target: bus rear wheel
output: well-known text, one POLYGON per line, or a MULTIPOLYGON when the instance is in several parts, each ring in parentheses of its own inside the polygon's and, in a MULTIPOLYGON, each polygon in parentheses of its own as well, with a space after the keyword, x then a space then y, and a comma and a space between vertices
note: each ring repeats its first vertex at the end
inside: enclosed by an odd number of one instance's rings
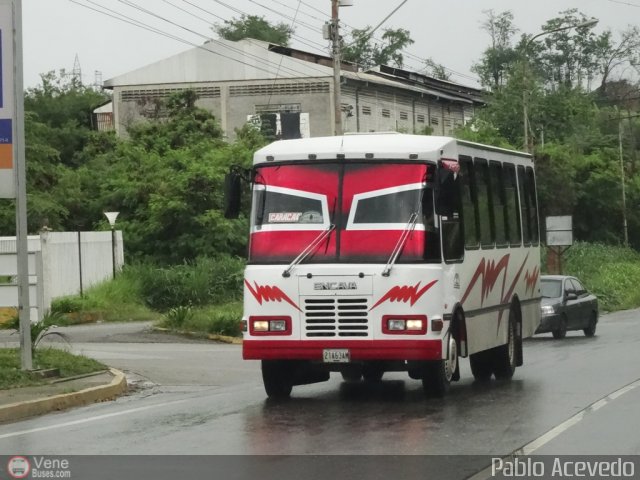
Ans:
POLYGON ((488 382, 491 378, 493 372, 492 363, 491 351, 483 351, 469 355, 471 371, 475 380, 479 382, 488 382))
POLYGON ((508 329, 508 336, 507 343, 492 350, 494 356, 493 361, 493 372, 497 380, 507 380, 511 379, 515 371, 517 360, 516 352, 519 347, 518 343, 519 341, 517 331, 517 313, 516 308, 512 305, 509 312, 508 329))
POLYGON ((284 399, 289 397, 291 393, 293 385, 293 375, 294 371, 291 362, 276 360, 262 360, 262 372, 263 382, 267 396, 276 399, 284 399))

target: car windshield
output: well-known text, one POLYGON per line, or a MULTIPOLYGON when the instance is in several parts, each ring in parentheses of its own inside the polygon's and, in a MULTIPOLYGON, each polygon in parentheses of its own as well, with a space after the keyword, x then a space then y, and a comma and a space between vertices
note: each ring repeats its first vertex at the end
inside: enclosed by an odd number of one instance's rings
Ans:
POLYGON ((551 298, 556 298, 562 296, 562 280, 549 280, 541 279, 541 293, 542 297, 551 298))

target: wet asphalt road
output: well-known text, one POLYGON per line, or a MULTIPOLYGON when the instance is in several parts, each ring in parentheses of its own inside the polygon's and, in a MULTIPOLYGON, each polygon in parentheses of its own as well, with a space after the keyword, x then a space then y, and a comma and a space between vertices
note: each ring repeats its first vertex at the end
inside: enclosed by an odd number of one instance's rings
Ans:
POLYGON ((565 340, 553 340, 550 334, 537 336, 525 342, 525 363, 508 383, 473 384, 467 360, 462 360, 462 380, 454 384, 444 400, 425 399, 420 382, 399 373, 387 374, 379 385, 347 384, 335 373, 329 382, 294 388, 291 400, 279 404, 266 401, 257 362, 241 360, 241 346, 180 339, 162 334, 145 332, 146 324, 84 326, 69 330, 73 349, 125 371, 135 387, 131 393, 113 402, 103 403, 0 426, 0 454, 176 454, 319 455, 370 454, 413 455, 436 454, 505 455, 524 447, 528 454, 640 454, 640 324, 640 309, 601 317, 595 338, 585 338, 581 332, 569 332, 565 340))

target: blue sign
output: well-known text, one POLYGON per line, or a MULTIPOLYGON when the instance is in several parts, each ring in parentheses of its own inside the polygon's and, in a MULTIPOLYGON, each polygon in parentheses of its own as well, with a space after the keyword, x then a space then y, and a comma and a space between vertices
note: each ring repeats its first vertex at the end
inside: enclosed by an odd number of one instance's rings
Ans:
POLYGON ((2 31, 0 28, 0 108, 4 107, 3 106, 3 85, 2 56, 2 31))

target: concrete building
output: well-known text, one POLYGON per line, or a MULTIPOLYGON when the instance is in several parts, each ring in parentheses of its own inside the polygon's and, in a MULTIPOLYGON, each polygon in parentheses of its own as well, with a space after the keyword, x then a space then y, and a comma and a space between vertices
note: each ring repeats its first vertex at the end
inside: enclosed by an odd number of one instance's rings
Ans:
MULTIPOLYGON (((282 138, 332 135, 334 118, 332 59, 328 57, 251 39, 239 41, 212 40, 202 45, 106 81, 104 87, 113 91, 113 124, 118 135, 126 135, 126 128, 135 122, 163 117, 163 103, 172 93, 187 89, 193 89, 198 96, 197 106, 207 109, 215 115, 227 137, 233 141, 235 130, 249 121, 256 122, 270 121, 282 138)), ((446 135, 472 117, 475 107, 482 104, 482 91, 451 82, 437 80, 414 72, 383 66, 359 73, 353 65, 344 63, 342 67, 341 103, 343 114, 343 127, 345 132, 393 131, 422 133, 428 127, 433 134, 446 135)))

